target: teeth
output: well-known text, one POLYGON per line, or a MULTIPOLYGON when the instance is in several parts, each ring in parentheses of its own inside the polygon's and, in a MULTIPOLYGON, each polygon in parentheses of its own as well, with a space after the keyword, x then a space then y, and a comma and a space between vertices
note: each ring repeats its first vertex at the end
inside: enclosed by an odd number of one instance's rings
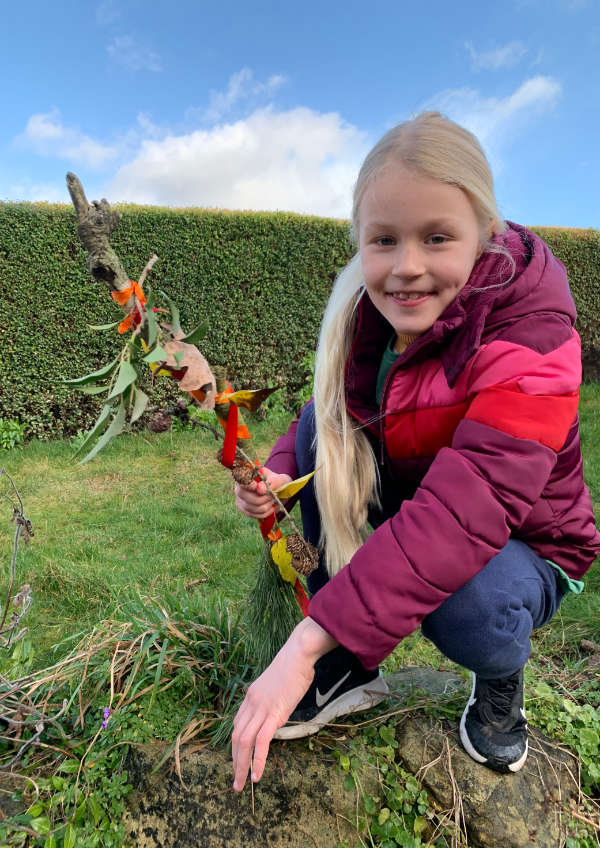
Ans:
POLYGON ((426 293, 404 293, 400 292, 393 295, 393 296, 401 299, 408 300, 413 299, 418 299, 424 296, 426 293))

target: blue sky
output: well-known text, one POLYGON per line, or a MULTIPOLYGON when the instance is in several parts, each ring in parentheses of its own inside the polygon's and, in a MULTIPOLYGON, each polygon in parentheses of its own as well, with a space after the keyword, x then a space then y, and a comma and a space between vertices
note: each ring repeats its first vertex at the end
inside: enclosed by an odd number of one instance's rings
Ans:
POLYGON ((0 133, 0 200, 42 200, 68 202, 64 179, 67 169, 78 173, 89 197, 160 205, 285 210, 340 217, 349 215, 352 185, 363 155, 387 128, 425 108, 436 108, 473 130, 482 142, 493 167, 500 210, 506 218, 525 224, 600 228, 600 0, 540 0, 391 2, 313 2, 170 0, 23 0, 4 4, 0 83, 3 111, 0 133))

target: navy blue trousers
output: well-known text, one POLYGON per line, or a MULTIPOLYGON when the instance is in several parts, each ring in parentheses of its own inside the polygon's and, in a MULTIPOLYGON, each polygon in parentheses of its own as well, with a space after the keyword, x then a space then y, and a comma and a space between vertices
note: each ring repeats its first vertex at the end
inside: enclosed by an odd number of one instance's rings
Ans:
MULTIPOLYGON (((436 645, 449 659, 487 679, 509 676, 524 666, 529 656, 531 631, 548 622, 556 611, 563 596, 558 584, 556 570, 521 541, 510 539, 505 547, 476 575, 424 619, 421 624, 422 633, 436 645)), ((296 440, 296 452, 300 476, 314 470, 314 409, 311 403, 301 414, 296 440)), ((305 539, 318 546, 321 524, 312 480, 301 491, 300 504, 305 539)), ((382 509, 369 514, 369 522, 374 529, 393 515, 401 506, 388 497, 382 509)), ((318 567, 308 578, 308 591, 313 595, 329 580, 322 556, 318 567)))

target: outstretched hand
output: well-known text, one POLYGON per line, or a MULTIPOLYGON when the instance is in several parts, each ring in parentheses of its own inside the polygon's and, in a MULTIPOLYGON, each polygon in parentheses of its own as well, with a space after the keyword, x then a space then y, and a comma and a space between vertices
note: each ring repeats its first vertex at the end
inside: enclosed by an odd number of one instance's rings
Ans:
POLYGON ((232 749, 234 772, 234 791, 242 791, 249 769, 252 762, 251 781, 256 782, 262 777, 271 741, 276 730, 284 724, 310 686, 314 676, 314 664, 320 656, 337 646, 337 642, 311 618, 305 618, 296 628, 270 665, 250 687, 234 721, 234 731, 232 737, 232 749))

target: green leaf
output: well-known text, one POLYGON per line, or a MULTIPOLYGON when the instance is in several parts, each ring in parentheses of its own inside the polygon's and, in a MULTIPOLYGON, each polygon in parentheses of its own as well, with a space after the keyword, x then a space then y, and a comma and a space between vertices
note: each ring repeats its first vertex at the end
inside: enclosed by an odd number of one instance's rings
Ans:
POLYGON ((177 366, 180 366, 182 361, 183 360, 185 356, 185 352, 183 351, 178 351, 174 353, 174 358, 176 362, 177 366))
POLYGON ((135 390, 135 398, 133 408, 130 419, 130 423, 133 423, 138 420, 145 410, 149 401, 149 398, 143 391, 136 387, 135 390))
POLYGON ((195 345, 205 337, 208 330, 208 322, 205 321, 181 339, 181 341, 190 344, 195 345))
POLYGON ((75 814, 73 818, 73 824, 80 824, 84 821, 87 805, 86 801, 84 798, 77 807, 75 814))
POLYGON ((173 301, 169 297, 164 291, 159 292, 167 302, 169 306, 171 313, 171 332, 174 334, 180 330, 181 330, 180 317, 179 309, 173 301))
POLYGON ((146 308, 147 336, 147 343, 150 348, 155 344, 158 334, 158 325, 155 314, 153 311, 151 300, 149 298, 146 308))
POLYGON ((76 387, 78 391, 80 391, 88 395, 95 395, 100 394, 108 390, 108 385, 85 385, 76 387))
POLYGON ((64 848, 75 848, 76 842, 76 829, 70 822, 66 828, 64 838, 64 848))
POLYGON ((106 330, 111 329, 118 326, 122 322, 119 320, 114 322, 106 324, 98 325, 87 325, 92 330, 106 330))
POLYGON ((44 808, 43 804, 37 803, 31 807, 27 810, 27 814, 33 818, 37 818, 43 812, 44 808))
POLYGON ((77 386, 92 382, 97 382, 114 370, 118 362, 119 358, 117 355, 113 361, 94 372, 92 372, 82 377, 62 381, 66 384, 77 386))
POLYGON ((168 359, 168 355, 160 345, 158 345, 152 350, 151 350, 143 357, 142 361, 148 363, 152 363, 157 362, 164 361, 168 359))
POLYGON ((390 808, 385 807, 380 810, 378 817, 378 822, 381 827, 389 820, 391 813, 390 808))
POLYGON ((350 768, 350 760, 347 754, 341 754, 340 757, 340 764, 342 768, 344 771, 348 771, 350 768))
POLYGON ((123 393, 126 388, 137 380, 138 376, 136 369, 131 364, 128 360, 123 360, 121 364, 116 382, 112 390, 108 396, 108 400, 114 398, 123 393))
POLYGON ((96 799, 95 795, 91 794, 88 798, 88 806, 93 817, 95 825, 97 826, 104 813, 101 807, 96 799))
POLYGON ((107 420, 111 410, 110 404, 105 404, 102 409, 97 420, 90 431, 89 431, 84 440, 75 452, 74 456, 80 454, 83 450, 99 432, 107 420))
POLYGON ((48 834, 51 828, 51 824, 47 816, 42 816, 34 819, 30 823, 30 827, 40 834, 44 835, 48 834))
POLYGON ((79 769, 80 764, 78 759, 70 759, 65 761, 58 767, 58 771, 65 773, 71 774, 76 773, 79 769))
POLYGON ((109 426, 102 436, 100 437, 91 451, 79 464, 82 465, 89 461, 112 439, 119 435, 122 431, 124 427, 126 418, 125 404, 121 403, 109 426))
POLYGON ((355 782, 353 776, 350 774, 346 774, 343 781, 343 786, 345 790, 349 792, 355 789, 355 782))

